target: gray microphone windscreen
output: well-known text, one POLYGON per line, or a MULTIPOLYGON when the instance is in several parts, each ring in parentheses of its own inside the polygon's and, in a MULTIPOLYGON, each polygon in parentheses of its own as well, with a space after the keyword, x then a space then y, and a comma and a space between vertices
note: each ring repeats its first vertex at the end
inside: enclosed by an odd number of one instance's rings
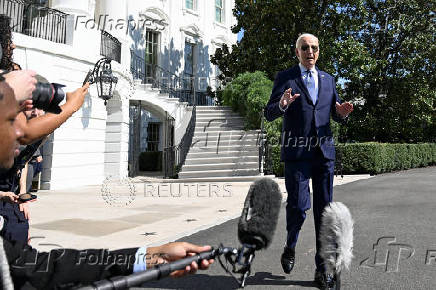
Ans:
POLYGON ((353 257, 352 251, 353 247, 353 232, 354 222, 348 209, 342 202, 332 202, 325 207, 322 217, 320 229, 320 243, 321 241, 320 255, 325 261, 326 271, 330 273, 340 272, 344 269, 348 269, 353 257))

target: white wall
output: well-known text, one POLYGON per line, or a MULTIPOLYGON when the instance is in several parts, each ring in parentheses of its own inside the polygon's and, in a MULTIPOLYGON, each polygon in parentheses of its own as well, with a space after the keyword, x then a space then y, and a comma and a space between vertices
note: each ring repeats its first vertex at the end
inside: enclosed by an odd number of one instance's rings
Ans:
POLYGON ((216 46, 224 43, 235 44, 237 36, 231 33, 230 28, 235 22, 231 10, 234 5, 234 0, 226 0, 225 25, 214 23, 214 1, 197 0, 198 8, 195 12, 184 9, 185 0, 50 0, 51 7, 70 14, 68 30, 69 40, 68 44, 60 44, 15 33, 13 39, 18 48, 14 51, 15 61, 21 65, 23 69, 33 69, 50 81, 66 85, 65 91, 72 91, 80 87, 86 74, 100 57, 100 32, 98 28, 99 14, 107 15, 107 19, 112 19, 112 30, 109 25, 104 28, 122 42, 122 64, 112 62, 113 71, 119 80, 117 86, 114 99, 109 101, 107 106, 97 96, 96 87, 92 86, 82 108, 55 132, 44 148, 45 158, 42 179, 42 189, 56 189, 95 184, 100 184, 106 176, 127 177, 129 128, 129 99, 139 99, 148 101, 150 106, 161 112, 167 112, 175 118, 175 139, 176 145, 184 133, 192 111, 185 104, 175 103, 157 94, 135 86, 130 71, 130 48, 144 53, 145 30, 139 28, 141 19, 144 26, 148 29, 161 31, 160 52, 160 65, 173 72, 182 73, 184 68, 184 50, 185 40, 191 41, 197 44, 194 69, 197 75, 207 78, 214 78, 214 68, 209 62, 209 56, 215 53, 216 46), (152 17, 159 22, 145 21, 145 16, 152 17), (135 29, 127 30, 127 26, 136 25, 135 29))
MULTIPOLYGON (((210 56, 214 54, 217 47, 225 43, 231 47, 232 44, 236 43, 237 35, 232 33, 230 28, 236 21, 232 14, 232 9, 234 6, 234 0, 225 0, 225 19, 224 23, 217 23, 215 20, 215 1, 211 1, 197 0, 197 11, 185 9, 185 0, 174 0, 170 1, 152 0, 146 1, 128 0, 128 14, 137 24, 146 15, 155 19, 165 21, 167 25, 155 25, 150 21, 146 22, 145 29, 157 31, 161 33, 161 42, 160 49, 161 55, 160 64, 162 67, 178 74, 182 73, 184 68, 184 49, 186 40, 196 44, 196 49, 194 59, 195 64, 194 69, 197 76, 215 79, 215 71, 214 67, 210 62, 210 56)), ((142 52, 144 45, 137 39, 145 35, 145 31, 139 32, 136 28, 130 35, 132 44, 137 50, 142 52)))
MULTIPOLYGON (((103 100, 98 98, 95 86, 91 86, 82 108, 53 133, 52 141, 47 144, 44 149, 45 156, 44 169, 42 176, 42 189, 57 189, 83 185, 98 184, 104 180, 105 174, 105 153, 106 127, 107 119, 111 117, 110 107, 105 107, 103 100)), ((14 33, 13 38, 17 47, 14 53, 14 60, 21 65, 23 69, 33 69, 51 82, 56 82, 66 85, 64 92, 71 92, 81 86, 87 72, 101 56, 90 53, 86 54, 75 51, 73 47, 62 44, 58 44, 45 40, 14 33)), ((119 78, 115 95, 122 95, 125 100, 129 97, 132 80, 130 75, 118 65, 113 65, 114 74, 119 78)), ((117 145, 119 159, 117 167, 122 174, 127 175, 127 161, 122 156, 127 154, 128 149, 117 145)), ((128 117, 124 117, 120 123, 126 124, 128 133, 128 117)), ((117 143, 128 143, 128 134, 127 141, 125 135, 117 143)), ((114 152, 114 148, 108 152, 114 152)), ((122 126, 118 125, 120 131, 122 126)))

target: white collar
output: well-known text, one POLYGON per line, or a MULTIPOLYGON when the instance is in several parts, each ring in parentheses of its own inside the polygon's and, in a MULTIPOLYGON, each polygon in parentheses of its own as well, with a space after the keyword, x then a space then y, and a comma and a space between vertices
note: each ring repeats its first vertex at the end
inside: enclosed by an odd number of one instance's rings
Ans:
MULTIPOLYGON (((305 66, 300 63, 299 62, 299 67, 302 74, 304 73, 308 70, 305 66)), ((315 74, 317 74, 317 71, 314 66, 312 69, 310 69, 311 72, 315 74)))

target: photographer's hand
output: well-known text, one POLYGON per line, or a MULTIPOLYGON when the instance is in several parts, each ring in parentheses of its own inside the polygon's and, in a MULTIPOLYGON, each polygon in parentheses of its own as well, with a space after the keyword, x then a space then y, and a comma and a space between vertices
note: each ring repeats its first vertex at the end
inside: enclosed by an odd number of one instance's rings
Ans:
POLYGON ((89 87, 89 82, 82 87, 73 92, 67 93, 66 99, 66 103, 59 107, 63 110, 59 114, 47 113, 42 116, 27 120, 24 113, 20 113, 16 118, 18 126, 23 133, 23 137, 19 138, 19 143, 25 145, 30 144, 50 134, 61 125, 78 110, 79 110, 83 103, 89 87))
POLYGON ((20 110, 23 111, 31 111, 33 108, 33 101, 31 100, 26 100, 20 104, 20 110))
POLYGON ((0 192, 0 199, 6 201, 13 203, 16 203, 18 200, 18 196, 12 192, 0 192))
MULTIPOLYGON (((192 256, 198 253, 211 250, 211 246, 205 246, 201 247, 190 243, 184 242, 174 242, 155 247, 147 247, 147 257, 151 257, 147 262, 147 268, 150 268, 157 264, 167 263, 181 259, 190 256, 192 256)), ((178 270, 171 273, 170 276, 174 278, 183 276, 189 274, 194 274, 199 268, 203 270, 208 269, 210 264, 211 264, 215 261, 212 259, 208 260, 203 260, 199 266, 196 262, 190 263, 192 265, 186 266, 184 270, 178 270)))
POLYGON ((28 203, 26 202, 24 203, 20 203, 19 205, 19 209, 22 213, 23 212, 25 218, 30 221, 30 211, 28 205, 28 203))
POLYGON ((83 105, 85 97, 88 91, 89 85, 89 83, 87 83, 82 87, 77 89, 74 92, 70 92, 66 94, 66 102, 63 107, 62 105, 62 110, 66 109, 71 111, 72 109, 73 113, 79 110, 82 105, 83 105))
POLYGON ((15 95, 16 100, 20 103, 32 97, 32 93, 35 89, 37 81, 35 77, 36 72, 29 70, 23 70, 19 71, 13 71, 8 73, 3 76, 8 84, 13 90, 15 95))

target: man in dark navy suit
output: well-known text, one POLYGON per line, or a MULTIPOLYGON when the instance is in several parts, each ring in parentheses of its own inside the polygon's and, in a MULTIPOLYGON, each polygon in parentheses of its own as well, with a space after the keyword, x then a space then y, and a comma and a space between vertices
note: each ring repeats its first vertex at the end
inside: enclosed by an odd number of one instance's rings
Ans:
POLYGON ((295 263, 295 248, 300 230, 306 217, 306 212, 311 206, 309 186, 309 179, 312 178, 313 192, 313 211, 315 224, 316 244, 317 251, 315 258, 316 265, 315 280, 321 288, 332 278, 325 274, 325 270, 322 259, 319 254, 320 245, 319 236, 319 231, 323 209, 332 200, 335 153, 334 142, 330 126, 330 115, 336 122, 344 122, 353 109, 353 105, 347 102, 342 103, 338 96, 334 77, 325 72, 318 69, 315 65, 319 55, 319 45, 318 40, 314 35, 305 33, 299 36, 296 43, 296 54, 299 60, 299 64, 287 70, 278 73, 275 79, 273 90, 264 112, 265 117, 269 122, 283 115, 283 123, 281 143, 281 159, 285 164, 285 181, 288 194, 286 211, 287 231, 287 240, 281 259, 281 263, 285 273, 290 273, 295 263))

